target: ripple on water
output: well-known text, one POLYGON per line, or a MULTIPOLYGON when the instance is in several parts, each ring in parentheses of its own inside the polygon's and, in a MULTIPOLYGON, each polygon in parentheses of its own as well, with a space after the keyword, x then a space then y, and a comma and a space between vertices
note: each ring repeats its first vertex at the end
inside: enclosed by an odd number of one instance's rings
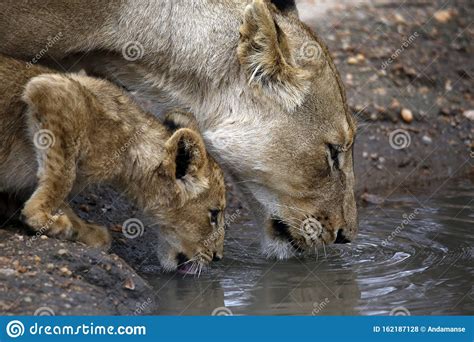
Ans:
POLYGON ((248 220, 242 224, 235 224, 228 230, 225 259, 212 267, 208 273, 199 279, 168 276, 159 276, 151 281, 157 289, 159 298, 158 314, 206 314, 218 307, 227 306, 234 314, 305 315, 329 315, 360 314, 367 315, 388 314, 393 308, 404 307, 413 315, 474 314, 473 270, 474 222, 474 185, 468 181, 449 185, 437 192, 424 190, 421 194, 393 196, 381 207, 365 207, 360 210, 360 233, 358 239, 351 244, 326 246, 326 255, 320 250, 318 256, 279 262, 264 259, 260 254, 259 233, 255 226, 248 220))

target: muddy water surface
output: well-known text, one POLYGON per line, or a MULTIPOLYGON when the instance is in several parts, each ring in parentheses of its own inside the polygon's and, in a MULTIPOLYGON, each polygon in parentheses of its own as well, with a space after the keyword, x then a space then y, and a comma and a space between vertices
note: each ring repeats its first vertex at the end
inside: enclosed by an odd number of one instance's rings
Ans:
POLYGON ((377 315, 385 314, 440 315, 474 314, 473 267, 474 227, 474 185, 467 180, 450 184, 439 184, 431 189, 400 195, 392 195, 383 205, 362 207, 360 211, 360 234, 356 242, 346 245, 335 245, 319 251, 318 256, 298 258, 284 262, 266 261, 259 252, 259 241, 258 230, 249 219, 244 218, 229 229, 225 259, 216 264, 205 274, 198 278, 179 275, 162 275, 149 279, 156 290, 158 303, 155 314, 170 315, 205 315, 217 310, 220 314, 251 315, 377 315))

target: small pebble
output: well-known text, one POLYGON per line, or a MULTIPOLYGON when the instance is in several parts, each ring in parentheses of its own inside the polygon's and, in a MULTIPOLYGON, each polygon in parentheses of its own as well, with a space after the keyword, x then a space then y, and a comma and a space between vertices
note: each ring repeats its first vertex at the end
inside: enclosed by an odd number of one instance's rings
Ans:
POLYGON ((123 286, 124 288, 132 291, 135 290, 135 284, 132 278, 127 278, 123 286))
POLYGON ((65 249, 61 249, 58 251, 58 255, 62 256, 68 254, 68 251, 65 249))
POLYGON ((403 108, 401 112, 401 116, 404 122, 409 123, 411 123, 413 120, 413 115, 412 111, 406 108, 403 108))
POLYGON ((451 20, 451 19, 453 16, 453 11, 450 9, 447 9, 443 10, 439 10, 435 12, 433 16, 436 20, 437 21, 444 24, 451 20))
POLYGON ((88 206, 84 204, 80 205, 79 209, 84 212, 89 213, 90 211, 90 210, 89 206, 88 206))
POLYGON ((16 271, 10 268, 0 268, 0 275, 6 276, 8 277, 16 274, 16 271))
POLYGON ((432 143, 432 138, 426 135, 425 134, 422 138, 423 143, 424 143, 428 145, 432 143))
POLYGON ((474 110, 468 110, 463 112, 463 116, 470 120, 470 121, 474 121, 474 110))
POLYGON ((72 274, 72 273, 67 267, 63 267, 59 269, 62 274, 67 276, 71 276, 72 274))

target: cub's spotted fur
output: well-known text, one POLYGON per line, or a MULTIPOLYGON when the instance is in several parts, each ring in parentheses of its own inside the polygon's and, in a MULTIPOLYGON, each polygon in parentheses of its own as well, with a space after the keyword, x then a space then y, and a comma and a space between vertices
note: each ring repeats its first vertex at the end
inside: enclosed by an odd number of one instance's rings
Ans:
POLYGON ((109 183, 144 210, 146 222, 153 226, 159 223, 158 256, 165 270, 175 270, 181 263, 186 270, 208 263, 214 258, 222 258, 224 228, 225 188, 223 174, 219 166, 207 153, 202 139, 188 115, 176 111, 168 113, 167 122, 179 121, 175 126, 185 127, 186 122, 190 128, 181 128, 171 131, 153 116, 143 111, 120 89, 109 82, 77 74, 59 74, 42 67, 27 67, 26 63, 0 56, 0 192, 14 194, 27 199, 22 212, 23 220, 35 231, 56 237, 80 241, 92 246, 105 247, 110 244, 111 238, 106 228, 82 221, 68 206, 68 195, 81 190, 90 184, 109 183))

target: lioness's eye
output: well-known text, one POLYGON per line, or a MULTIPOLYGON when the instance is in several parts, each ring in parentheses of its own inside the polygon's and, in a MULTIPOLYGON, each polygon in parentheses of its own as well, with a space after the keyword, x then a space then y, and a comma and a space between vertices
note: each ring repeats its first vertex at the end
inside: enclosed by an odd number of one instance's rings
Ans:
POLYGON ((340 165, 339 164, 339 151, 338 146, 330 144, 328 146, 332 163, 335 169, 339 169, 340 165))
POLYGON ((210 214, 211 224, 213 224, 217 225, 218 223, 218 218, 220 211, 221 210, 215 209, 211 210, 210 209, 210 214))

